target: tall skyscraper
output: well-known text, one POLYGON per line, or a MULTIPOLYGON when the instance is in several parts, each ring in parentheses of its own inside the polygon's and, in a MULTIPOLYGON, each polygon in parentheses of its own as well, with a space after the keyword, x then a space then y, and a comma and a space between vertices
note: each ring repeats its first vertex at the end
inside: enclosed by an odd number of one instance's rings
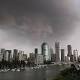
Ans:
POLYGON ((64 62, 65 60, 65 56, 64 49, 61 49, 61 62, 64 62))
POLYGON ((47 43, 43 43, 41 47, 42 51, 42 53, 44 61, 51 61, 51 56, 48 44, 47 43))
POLYGON ((31 64, 35 64, 35 54, 34 53, 30 53, 29 56, 29 60, 31 64))
POLYGON ((38 48, 35 48, 34 52, 35 54, 35 63, 37 66, 38 62, 38 58, 37 60, 38 56, 38 48))
POLYGON ((35 59, 37 57, 38 53, 38 48, 35 48, 34 54, 35 52, 35 59))
POLYGON ((56 58, 56 62, 60 62, 60 49, 59 42, 55 42, 55 50, 56 58))
POLYGON ((11 62, 12 60, 12 51, 10 50, 6 50, 6 51, 8 54, 8 61, 11 62))
POLYGON ((51 62, 55 62, 56 60, 56 54, 55 56, 54 52, 52 48, 50 48, 51 60, 51 62))
POLYGON ((13 60, 16 61, 18 60, 18 50, 16 49, 14 49, 13 54, 13 60))
POLYGON ((1 54, 3 55, 3 59, 1 60, 4 60, 4 58, 6 51, 3 47, 1 50, 1 54))
POLYGON ((71 57, 72 53, 72 49, 71 45, 68 45, 67 47, 68 53, 67 57, 68 56, 71 57))
POLYGON ((52 53, 54 54, 51 54, 51 62, 56 62, 56 54, 52 53))
POLYGON ((73 50, 74 61, 78 61, 78 50, 73 50))

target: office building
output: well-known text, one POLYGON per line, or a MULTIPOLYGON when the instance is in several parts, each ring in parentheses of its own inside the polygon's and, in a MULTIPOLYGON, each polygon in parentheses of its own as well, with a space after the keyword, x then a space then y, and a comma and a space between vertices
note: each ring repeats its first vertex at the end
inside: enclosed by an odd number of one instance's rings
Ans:
POLYGON ((51 56, 48 44, 47 43, 43 43, 41 47, 42 51, 42 55, 43 55, 44 62, 51 61, 51 56))
POLYGON ((61 49, 61 62, 64 62, 65 60, 65 56, 64 49, 61 49))
POLYGON ((35 52, 35 59, 38 54, 38 48, 35 48, 34 54, 35 52))
POLYGON ((66 56, 65 57, 65 62, 68 63, 70 62, 70 57, 66 56))
POLYGON ((44 63, 43 59, 43 55, 39 54, 37 56, 37 61, 35 61, 36 66, 37 65, 40 65, 44 63))
POLYGON ((74 55, 71 55, 70 58, 70 62, 74 62, 74 55))
POLYGON ((22 51, 19 51, 18 56, 18 61, 23 61, 23 55, 22 51))
POLYGON ((74 61, 78 61, 78 50, 73 50, 74 61))
POLYGON ((56 62, 56 54, 52 53, 54 54, 51 54, 51 62, 56 62))
POLYGON ((60 62, 60 49, 59 42, 55 42, 55 50, 56 58, 56 62, 60 62))
POLYGON ((1 50, 1 54, 3 55, 3 61, 4 59, 4 58, 6 51, 3 47, 1 50))
POLYGON ((11 62, 12 62, 12 51, 11 50, 7 50, 8 56, 8 61, 11 62))
POLYGON ((27 61, 27 54, 23 54, 23 61, 27 61))
POLYGON ((18 51, 19 50, 15 49, 13 51, 13 59, 14 61, 18 61, 18 51))
POLYGON ((9 55, 9 54, 8 50, 5 50, 4 59, 4 61, 8 61, 9 55))
POLYGON ((0 63, 3 59, 3 54, 0 54, 0 63))
POLYGON ((72 49, 71 45, 68 45, 67 48, 68 54, 66 55, 70 57, 72 54, 72 49))
POLYGON ((35 64, 35 54, 34 53, 30 53, 29 56, 29 61, 31 64, 35 64))

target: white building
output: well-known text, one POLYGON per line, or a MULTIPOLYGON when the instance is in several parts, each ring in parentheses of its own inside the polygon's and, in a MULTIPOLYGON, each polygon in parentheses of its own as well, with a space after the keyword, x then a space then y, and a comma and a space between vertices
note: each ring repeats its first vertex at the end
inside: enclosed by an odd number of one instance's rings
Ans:
POLYGON ((43 43, 41 47, 42 49, 42 53, 44 61, 51 61, 51 56, 49 47, 47 43, 43 43))
POLYGON ((6 61, 10 60, 8 58, 9 53, 6 49, 4 55, 4 60, 6 61))

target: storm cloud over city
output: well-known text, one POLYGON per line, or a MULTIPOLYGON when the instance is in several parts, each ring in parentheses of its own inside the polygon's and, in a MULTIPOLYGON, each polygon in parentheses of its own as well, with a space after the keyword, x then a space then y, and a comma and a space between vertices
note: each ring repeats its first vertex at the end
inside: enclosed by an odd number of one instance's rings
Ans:
POLYGON ((62 41, 62 43, 67 44, 72 44, 73 47, 79 49, 80 45, 79 46, 80 40, 79 36, 80 34, 80 0, 0 0, 0 47, 9 48, 17 48, 29 50, 29 51, 35 47, 41 46, 40 45, 41 43, 45 41, 49 43, 52 47, 53 45, 53 44, 56 40, 58 41, 62 41))

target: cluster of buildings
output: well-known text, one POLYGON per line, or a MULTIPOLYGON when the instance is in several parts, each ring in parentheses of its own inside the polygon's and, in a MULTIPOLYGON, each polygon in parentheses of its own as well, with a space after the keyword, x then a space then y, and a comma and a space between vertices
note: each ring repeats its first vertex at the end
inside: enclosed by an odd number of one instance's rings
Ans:
POLYGON ((78 56, 78 50, 72 50, 72 46, 71 45, 67 45, 67 51, 64 50, 66 49, 61 49, 60 47, 60 43, 59 42, 55 42, 55 53, 54 50, 47 44, 49 43, 44 43, 46 42, 42 43, 41 48, 41 54, 39 54, 38 49, 37 47, 34 52, 35 53, 30 53, 29 57, 30 55, 29 59, 31 60, 29 61, 35 64, 39 64, 50 63, 62 63, 60 62, 64 63, 77 62, 79 62, 80 60, 80 56, 78 56))
POLYGON ((0 62, 3 61, 11 62, 14 61, 27 61, 27 54, 24 54, 24 51, 19 50, 15 49, 13 51, 11 50, 1 49, 0 52, 0 62))
POLYGON ((72 46, 71 45, 67 45, 67 52, 64 50, 66 49, 61 49, 60 47, 60 43, 59 42, 55 42, 55 51, 53 51, 53 49, 47 44, 49 43, 44 42, 43 44, 42 42, 41 49, 41 53, 39 53, 38 48, 35 48, 34 52, 33 53, 29 53, 29 57, 27 57, 27 54, 24 54, 24 51, 18 50, 17 49, 11 50, 1 49, 0 52, 0 61, 2 61, 2 60, 11 62, 12 61, 27 61, 25 62, 35 65, 33 64, 38 65, 51 63, 55 63, 53 62, 57 63, 64 62, 64 63, 73 62, 79 62, 80 60, 80 56, 78 56, 78 50, 72 50, 72 46), (65 56, 66 52, 68 54, 65 56))

